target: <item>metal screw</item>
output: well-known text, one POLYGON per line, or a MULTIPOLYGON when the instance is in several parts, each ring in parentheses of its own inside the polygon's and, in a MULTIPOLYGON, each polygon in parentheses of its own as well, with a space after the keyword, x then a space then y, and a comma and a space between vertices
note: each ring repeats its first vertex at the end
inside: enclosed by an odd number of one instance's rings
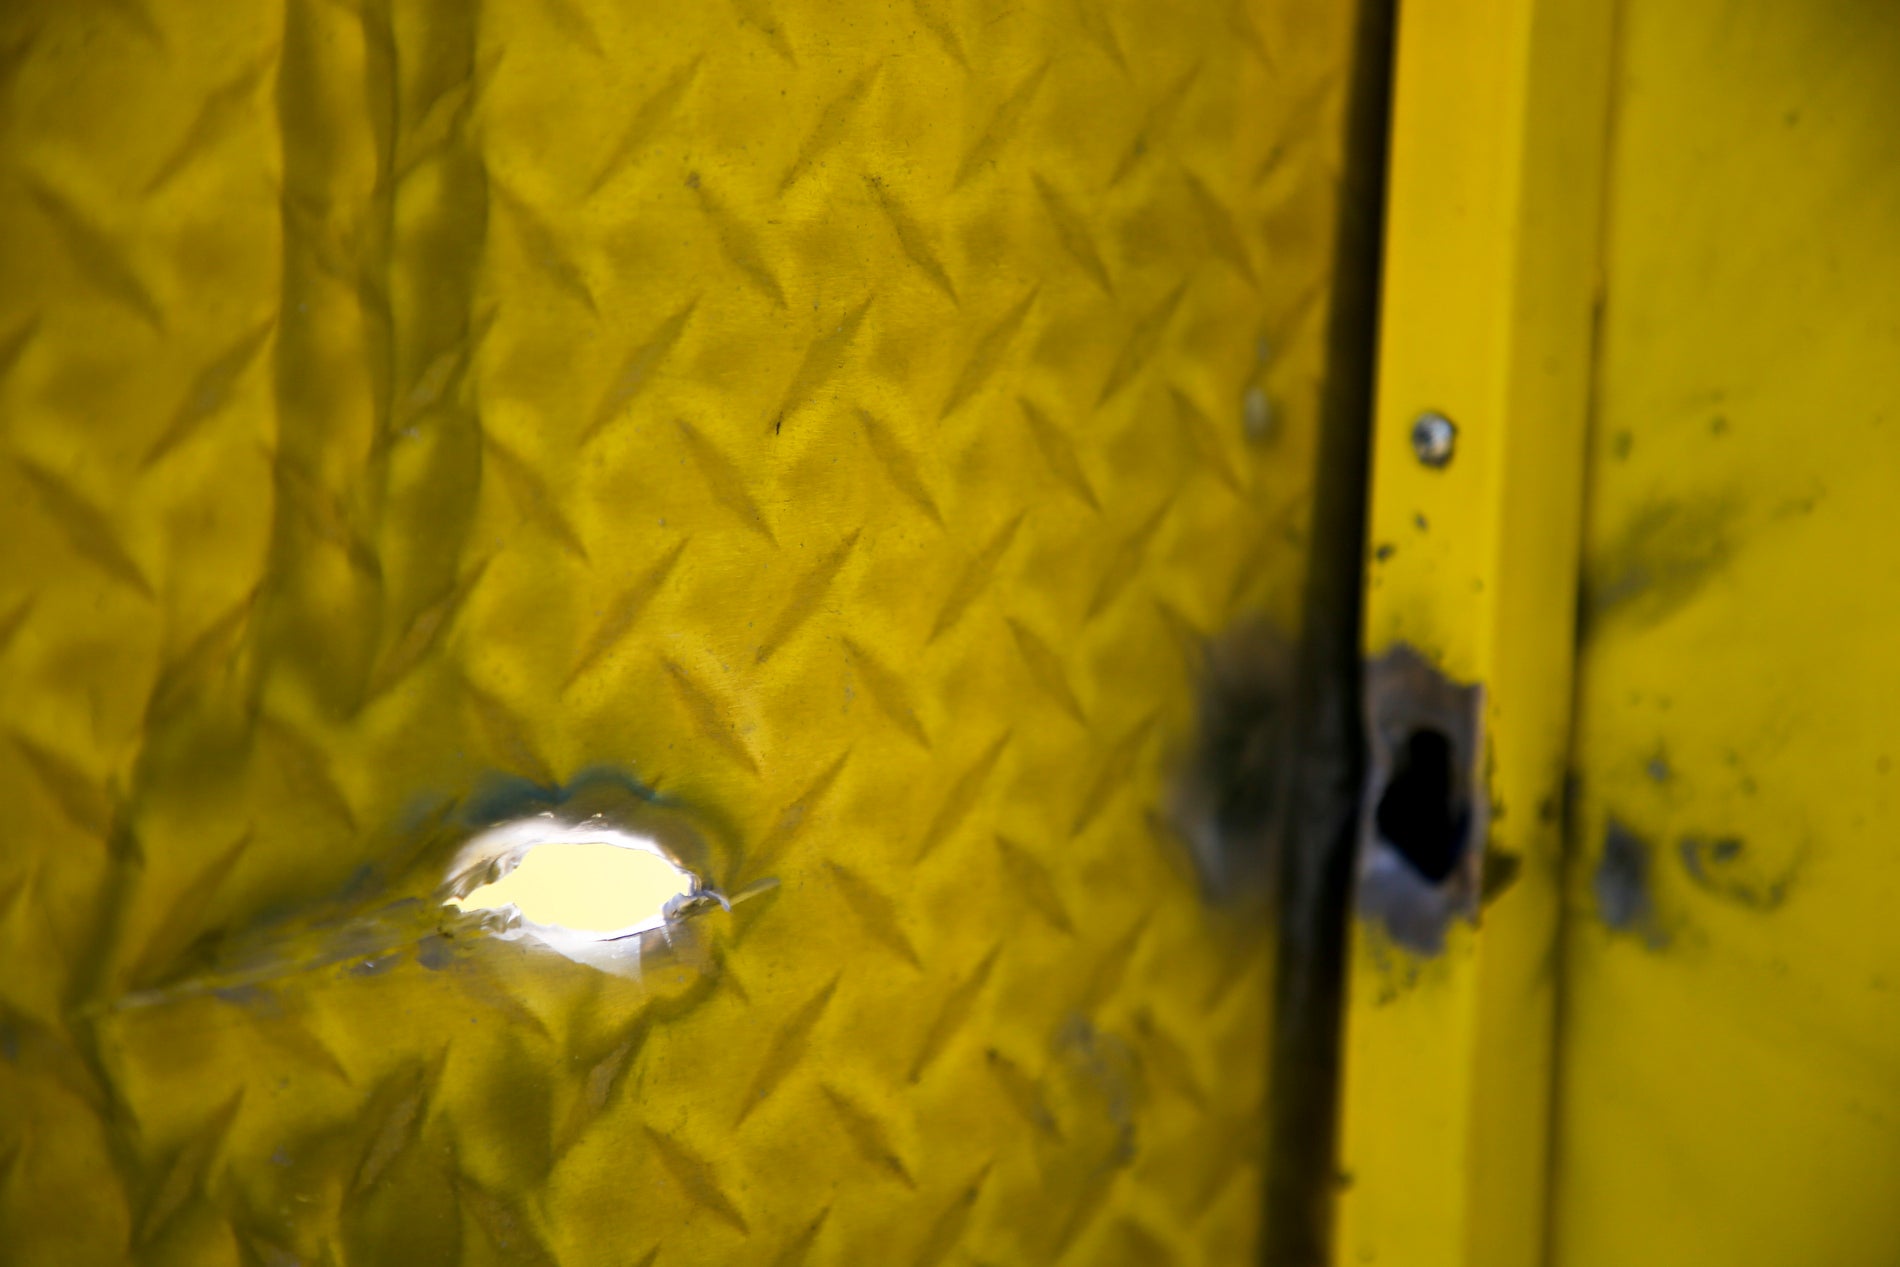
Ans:
POLYGON ((1414 423, 1411 434, 1412 447, 1419 461, 1430 468, 1442 468, 1449 464, 1455 452, 1457 433, 1456 425, 1443 414, 1433 411, 1420 415, 1414 423))

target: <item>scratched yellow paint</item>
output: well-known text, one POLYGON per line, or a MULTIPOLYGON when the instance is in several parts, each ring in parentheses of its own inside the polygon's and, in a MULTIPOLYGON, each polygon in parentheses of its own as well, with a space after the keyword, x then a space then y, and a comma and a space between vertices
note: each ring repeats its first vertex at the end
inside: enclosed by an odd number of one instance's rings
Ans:
POLYGON ((1879 5, 1735 6, 1699 2, 1624 9, 1609 180, 1599 387, 1591 449, 1576 758, 1579 774, 1562 1030, 1552 1261, 1570 1267, 1633 1261, 1886 1263, 1900 1254, 1891 1196, 1900 1180, 1900 1009, 1894 1005, 1900 951, 1892 701, 1900 684, 1891 644, 1896 582, 1893 512, 1900 461, 1900 239, 1900 178, 1893 161, 1900 23, 1879 5), (1649 852, 1646 907, 1607 927, 1596 883, 1612 821, 1649 852))
POLYGON ((0 794, 10 817, 0 868, 0 1218, 20 1262, 1239 1262, 1256 1242, 1269 954, 1263 933, 1212 920, 1149 812, 1191 721, 1191 641, 1252 610, 1295 623, 1327 353, 1351 6, 752 0, 643 4, 295 0, 241 7, 31 2, 0 13, 0 484, 0 794), (404 905, 501 775, 555 788, 596 767, 630 773, 675 801, 708 840, 707 879, 729 891, 774 876, 776 891, 698 922, 700 944, 625 980, 511 942, 445 948, 426 908, 404 905))

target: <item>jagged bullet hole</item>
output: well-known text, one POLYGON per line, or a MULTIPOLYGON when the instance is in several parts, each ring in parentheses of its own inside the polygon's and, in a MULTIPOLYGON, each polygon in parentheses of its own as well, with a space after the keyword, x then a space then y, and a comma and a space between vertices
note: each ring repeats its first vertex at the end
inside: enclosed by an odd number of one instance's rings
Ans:
POLYGON ((548 813, 502 823, 475 836, 458 853, 441 895, 446 911, 481 919, 492 936, 537 941, 575 960, 605 966, 605 961, 627 952, 637 958, 639 941, 644 934, 661 934, 693 912, 712 906, 729 908, 729 901, 648 835, 598 821, 574 823, 548 813))
POLYGON ((716 955, 715 926, 697 917, 766 893, 779 883, 768 875, 727 896, 709 882, 715 854, 682 807, 661 800, 629 775, 603 769, 585 772, 566 786, 544 786, 509 778, 488 781, 469 796, 452 827, 448 800, 436 799, 402 825, 407 839, 391 852, 402 860, 388 869, 365 865, 339 895, 298 910, 269 912, 217 931, 174 961, 144 975, 136 988, 112 1001, 112 1009, 145 1008, 206 995, 247 1009, 271 1006, 271 992, 287 981, 332 969, 351 979, 374 978, 412 962, 429 971, 447 970, 468 955, 504 953, 490 943, 512 943, 538 960, 547 952, 608 973, 636 977, 657 966, 708 972, 716 955))
POLYGON ((1456 752, 1451 739, 1439 730, 1423 727, 1412 731, 1395 754, 1395 770, 1377 804, 1375 820, 1378 832, 1426 881, 1440 885, 1457 870, 1469 845, 1470 808, 1456 792, 1456 752))
POLYGON ((602 841, 549 841, 531 845, 516 856, 512 866, 487 868, 491 877, 464 897, 450 897, 447 902, 458 909, 516 910, 525 922, 606 936, 628 935, 660 926, 668 904, 693 895, 698 878, 661 855, 630 844, 602 841))
POLYGON ((1361 803, 1356 904, 1360 917, 1382 927, 1395 944, 1427 956, 1441 952, 1449 924, 1460 917, 1475 921, 1487 892, 1494 897, 1509 880, 1503 861, 1490 868, 1475 854, 1487 841, 1492 812, 1475 767, 1483 746, 1483 686, 1452 680, 1415 648, 1401 642, 1366 665, 1365 690, 1369 774, 1361 803))

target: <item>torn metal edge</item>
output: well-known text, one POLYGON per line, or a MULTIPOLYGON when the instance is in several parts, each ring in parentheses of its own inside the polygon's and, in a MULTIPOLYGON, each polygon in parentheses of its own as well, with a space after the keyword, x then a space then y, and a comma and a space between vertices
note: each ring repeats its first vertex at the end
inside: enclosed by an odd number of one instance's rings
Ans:
POLYGON ((1490 820, 1489 798, 1483 775, 1483 685, 1453 682, 1411 645, 1400 643, 1364 666, 1364 688, 1367 770, 1360 810, 1355 906, 1361 918, 1380 925, 1395 944, 1424 956, 1442 952, 1446 930, 1458 917, 1476 921, 1483 893, 1483 861, 1490 820), (1414 733, 1424 729, 1436 730, 1450 741, 1453 753, 1451 798, 1468 809, 1463 843, 1453 871, 1439 883, 1426 878, 1379 830, 1377 810, 1397 771, 1398 753, 1414 733))

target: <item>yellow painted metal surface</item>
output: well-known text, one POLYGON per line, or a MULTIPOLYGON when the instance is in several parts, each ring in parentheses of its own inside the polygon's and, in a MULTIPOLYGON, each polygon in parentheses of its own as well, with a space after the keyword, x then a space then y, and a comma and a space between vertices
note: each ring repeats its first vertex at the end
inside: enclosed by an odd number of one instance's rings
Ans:
POLYGON ((1900 600, 1893 527, 1900 468, 1900 185, 1892 122, 1900 108, 1900 18, 1882 5, 1739 6, 1697 2, 1626 6, 1619 35, 1598 394, 1591 451, 1576 761, 1579 777, 1562 1036, 1553 1262, 1570 1267, 1629 1262, 1886 1264, 1900 1258, 1900 1087, 1895 760, 1891 703, 1900 693, 1891 635, 1900 600))
POLYGON ((1486 863, 1514 857, 1514 872, 1438 957, 1408 957, 1366 926, 1355 930, 1347 1019, 1340 1261, 1421 1263, 1890 1263, 1900 1251, 1891 1198, 1900 1169, 1900 1023, 1894 1018, 1893 763, 1885 703, 1900 691, 1886 636, 1897 601, 1889 540, 1900 458, 1900 318, 1892 128, 1900 22, 1874 5, 1741 6, 1624 6, 1613 30, 1604 5, 1409 5, 1400 34, 1369 563, 1367 651, 1410 642, 1455 680, 1482 684, 1491 816, 1486 863), (1417 462, 1407 432, 1426 408, 1458 422, 1456 456, 1440 471, 1417 462))
POLYGON ((0 506, 0 797, 10 812, 0 871, 0 1214, 13 1261, 232 1263, 1242 1262, 1256 1239, 1269 951, 1263 935, 1214 921, 1149 818, 1164 763, 1189 729, 1193 640, 1248 610, 1295 622, 1325 356, 1350 5, 755 1, 643 4, 304 0, 236 7, 33 0, 0 13, 0 404, 5 420, 0 506), (553 787, 596 765, 632 771, 702 823, 716 883, 780 882, 710 928, 707 955, 629 981, 496 942, 433 961, 373 904, 446 842, 497 773, 553 787))
POLYGON ((1483 686, 1481 750, 1473 765, 1490 803, 1483 881, 1496 890, 1475 921, 1455 920, 1438 954, 1414 954, 1365 918, 1352 926, 1344 1034, 1339 1262, 1527 1267, 1542 1260, 1564 770, 1568 728, 1573 610, 1609 31, 1607 7, 1581 0, 1448 1, 1404 6, 1398 39, 1369 528, 1365 640, 1369 658, 1409 644, 1449 679, 1483 686), (1458 428, 1450 463, 1431 467, 1414 454, 1412 426, 1428 410, 1445 414, 1458 428))

